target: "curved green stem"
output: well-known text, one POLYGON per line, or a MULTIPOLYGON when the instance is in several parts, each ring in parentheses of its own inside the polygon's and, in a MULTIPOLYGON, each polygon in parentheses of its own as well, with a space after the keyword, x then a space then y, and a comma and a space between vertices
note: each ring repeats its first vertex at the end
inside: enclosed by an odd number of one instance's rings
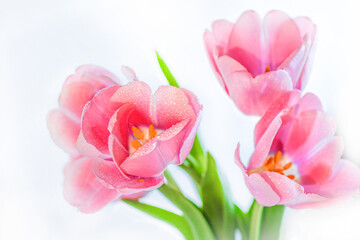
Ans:
POLYGON ((249 240, 258 240, 260 239, 261 229, 262 220, 263 210, 264 207, 257 202, 255 201, 252 211, 250 219, 249 230, 249 240))
POLYGON ((141 211, 150 215, 151 216, 168 223, 170 224, 179 230, 184 236, 187 240, 192 240, 194 236, 193 235, 190 226, 184 217, 163 209, 148 204, 142 203, 136 200, 123 200, 123 202, 141 211))
POLYGON ((158 190, 175 205, 182 211, 186 220, 189 224, 192 231, 194 235, 194 240, 201 240, 205 239, 210 240, 215 240, 214 235, 209 225, 201 211, 197 206, 188 199, 184 197, 182 193, 174 189, 168 185, 164 183, 158 190))

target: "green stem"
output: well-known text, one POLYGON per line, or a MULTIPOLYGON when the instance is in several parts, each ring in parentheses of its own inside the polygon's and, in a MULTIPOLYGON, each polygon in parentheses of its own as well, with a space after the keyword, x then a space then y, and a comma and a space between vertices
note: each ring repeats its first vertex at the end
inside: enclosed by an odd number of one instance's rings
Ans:
POLYGON ((214 235, 209 225, 201 211, 197 206, 188 199, 183 196, 181 192, 177 191, 168 185, 164 183, 158 190, 176 206, 183 212, 184 217, 189 224, 192 231, 194 235, 194 240, 204 240, 202 239, 211 240, 215 240, 214 235))
POLYGON ((168 169, 167 168, 164 172, 164 175, 167 181, 167 184, 171 187, 178 191, 181 191, 177 184, 175 180, 172 176, 168 169))
POLYGON ((255 202, 251 215, 250 219, 249 240, 259 240, 260 238, 261 229, 262 219, 263 209, 264 207, 257 202, 255 200, 255 202))
POLYGON ((142 203, 136 200, 123 200, 123 202, 141 211, 150 215, 151 216, 168 223, 170 224, 179 230, 184 236, 187 240, 192 240, 194 236, 193 235, 190 226, 184 217, 168 211, 148 204, 142 203))
POLYGON ((285 208, 284 205, 275 205, 277 206, 269 207, 264 207, 263 214, 262 228, 261 235, 261 239, 272 240, 278 240, 280 235, 281 224, 284 211, 285 208))

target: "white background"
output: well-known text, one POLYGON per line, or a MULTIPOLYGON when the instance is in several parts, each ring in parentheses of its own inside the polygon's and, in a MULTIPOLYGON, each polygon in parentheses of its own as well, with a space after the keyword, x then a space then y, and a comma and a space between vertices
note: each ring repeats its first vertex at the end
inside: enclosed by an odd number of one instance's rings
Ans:
MULTIPOLYGON (((67 155, 54 145, 49 136, 45 121, 47 112, 57 106, 57 98, 64 80, 81 64, 88 63, 101 65, 121 77, 121 64, 134 68, 140 80, 147 81, 155 90, 158 85, 167 84, 156 62, 155 49, 157 49, 170 67, 181 85, 196 93, 204 107, 204 115, 199 131, 204 146, 213 153, 224 175, 228 178, 235 201, 245 210, 249 207, 251 196, 245 187, 240 170, 234 165, 233 155, 236 144, 240 140, 242 157, 246 162, 253 149, 252 134, 257 118, 245 116, 238 111, 219 85, 212 72, 204 49, 202 37, 205 28, 209 28, 213 20, 224 18, 234 22, 244 10, 254 9, 263 16, 268 10, 277 9, 285 11, 292 17, 303 15, 309 16, 319 27, 318 47, 310 81, 306 89, 317 94, 322 100, 325 108, 338 122, 338 134, 344 137, 346 146, 344 156, 360 165, 360 121, 359 96, 360 47, 359 6, 355 0, 328 1, 310 0, 257 1, 251 0, 217 1, 173 1, 169 0, 157 1, 105 1, 74 0, 70 1, 8 1, 0 0, 0 110, 0 149, 1 153, 0 184, 0 239, 7 239, 171 239, 182 239, 181 235, 174 229, 118 202, 109 205, 99 212, 89 215, 80 213, 66 202, 62 195, 63 168, 68 160, 67 155)), ((360 200, 352 200, 327 209, 287 210, 282 228, 282 239, 360 239, 360 200)), ((185 192, 191 197, 195 196, 193 187, 185 176, 172 168, 185 192)), ((147 196, 145 201, 173 209, 156 191, 147 196)))

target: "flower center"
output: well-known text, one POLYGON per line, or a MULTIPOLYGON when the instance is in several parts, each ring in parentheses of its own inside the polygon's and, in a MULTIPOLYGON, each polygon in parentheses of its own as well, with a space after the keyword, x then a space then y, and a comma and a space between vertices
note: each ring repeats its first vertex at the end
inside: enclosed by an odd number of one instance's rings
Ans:
POLYGON ((268 158, 264 163, 262 167, 250 170, 249 174, 255 173, 259 173, 263 171, 265 171, 276 172, 280 174, 285 175, 290 179, 292 180, 296 179, 294 174, 289 174, 283 173, 288 170, 292 167, 293 163, 287 158, 282 157, 282 155, 281 151, 277 151, 274 156, 269 156, 268 158))
POLYGON ((129 150, 130 154, 135 151, 147 142, 151 140, 153 138, 157 136, 157 131, 152 124, 148 127, 137 127, 133 126, 132 129, 132 136, 129 137, 129 150))
POLYGON ((265 69, 265 73, 270 72, 270 66, 268 64, 265 69))

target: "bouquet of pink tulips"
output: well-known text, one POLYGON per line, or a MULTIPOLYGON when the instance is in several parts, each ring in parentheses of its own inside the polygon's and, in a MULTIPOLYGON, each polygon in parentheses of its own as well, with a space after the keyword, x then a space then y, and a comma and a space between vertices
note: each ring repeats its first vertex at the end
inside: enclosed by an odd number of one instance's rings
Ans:
POLYGON ((240 16, 236 23, 220 20, 214 22, 211 30, 204 33, 204 41, 211 65, 222 87, 243 114, 260 116, 254 131, 255 148, 248 165, 244 166, 240 158, 239 143, 234 152, 235 163, 254 199, 249 211, 245 212, 233 202, 225 180, 219 175, 216 162, 210 153, 205 151, 197 135, 197 130, 201 120, 203 106, 192 92, 180 87, 161 57, 157 55, 160 66, 170 86, 161 86, 153 93, 147 84, 139 80, 132 69, 123 66, 123 71, 128 81, 121 81, 110 72, 98 66, 86 65, 79 67, 74 74, 66 79, 59 97, 59 107, 48 114, 48 128, 55 143, 70 155, 70 160, 65 168, 64 195, 67 201, 84 213, 91 213, 99 210, 111 202, 120 200, 135 208, 170 224, 179 230, 185 238, 199 240, 234 239, 236 231, 240 230, 242 238, 251 240, 266 239, 273 240, 278 239, 284 206, 295 208, 316 207, 358 193, 360 186, 360 170, 355 164, 341 158, 343 150, 342 138, 335 136, 335 124, 331 117, 323 111, 320 99, 314 94, 302 92, 309 76, 316 41, 316 27, 308 17, 291 18, 281 11, 270 11, 263 20, 254 11, 247 11, 240 16), (170 163, 176 165, 188 174, 195 186, 202 204, 195 204, 182 192, 167 168, 170 163), (183 213, 176 214, 162 208, 143 203, 141 199, 149 192, 157 189, 183 213))

